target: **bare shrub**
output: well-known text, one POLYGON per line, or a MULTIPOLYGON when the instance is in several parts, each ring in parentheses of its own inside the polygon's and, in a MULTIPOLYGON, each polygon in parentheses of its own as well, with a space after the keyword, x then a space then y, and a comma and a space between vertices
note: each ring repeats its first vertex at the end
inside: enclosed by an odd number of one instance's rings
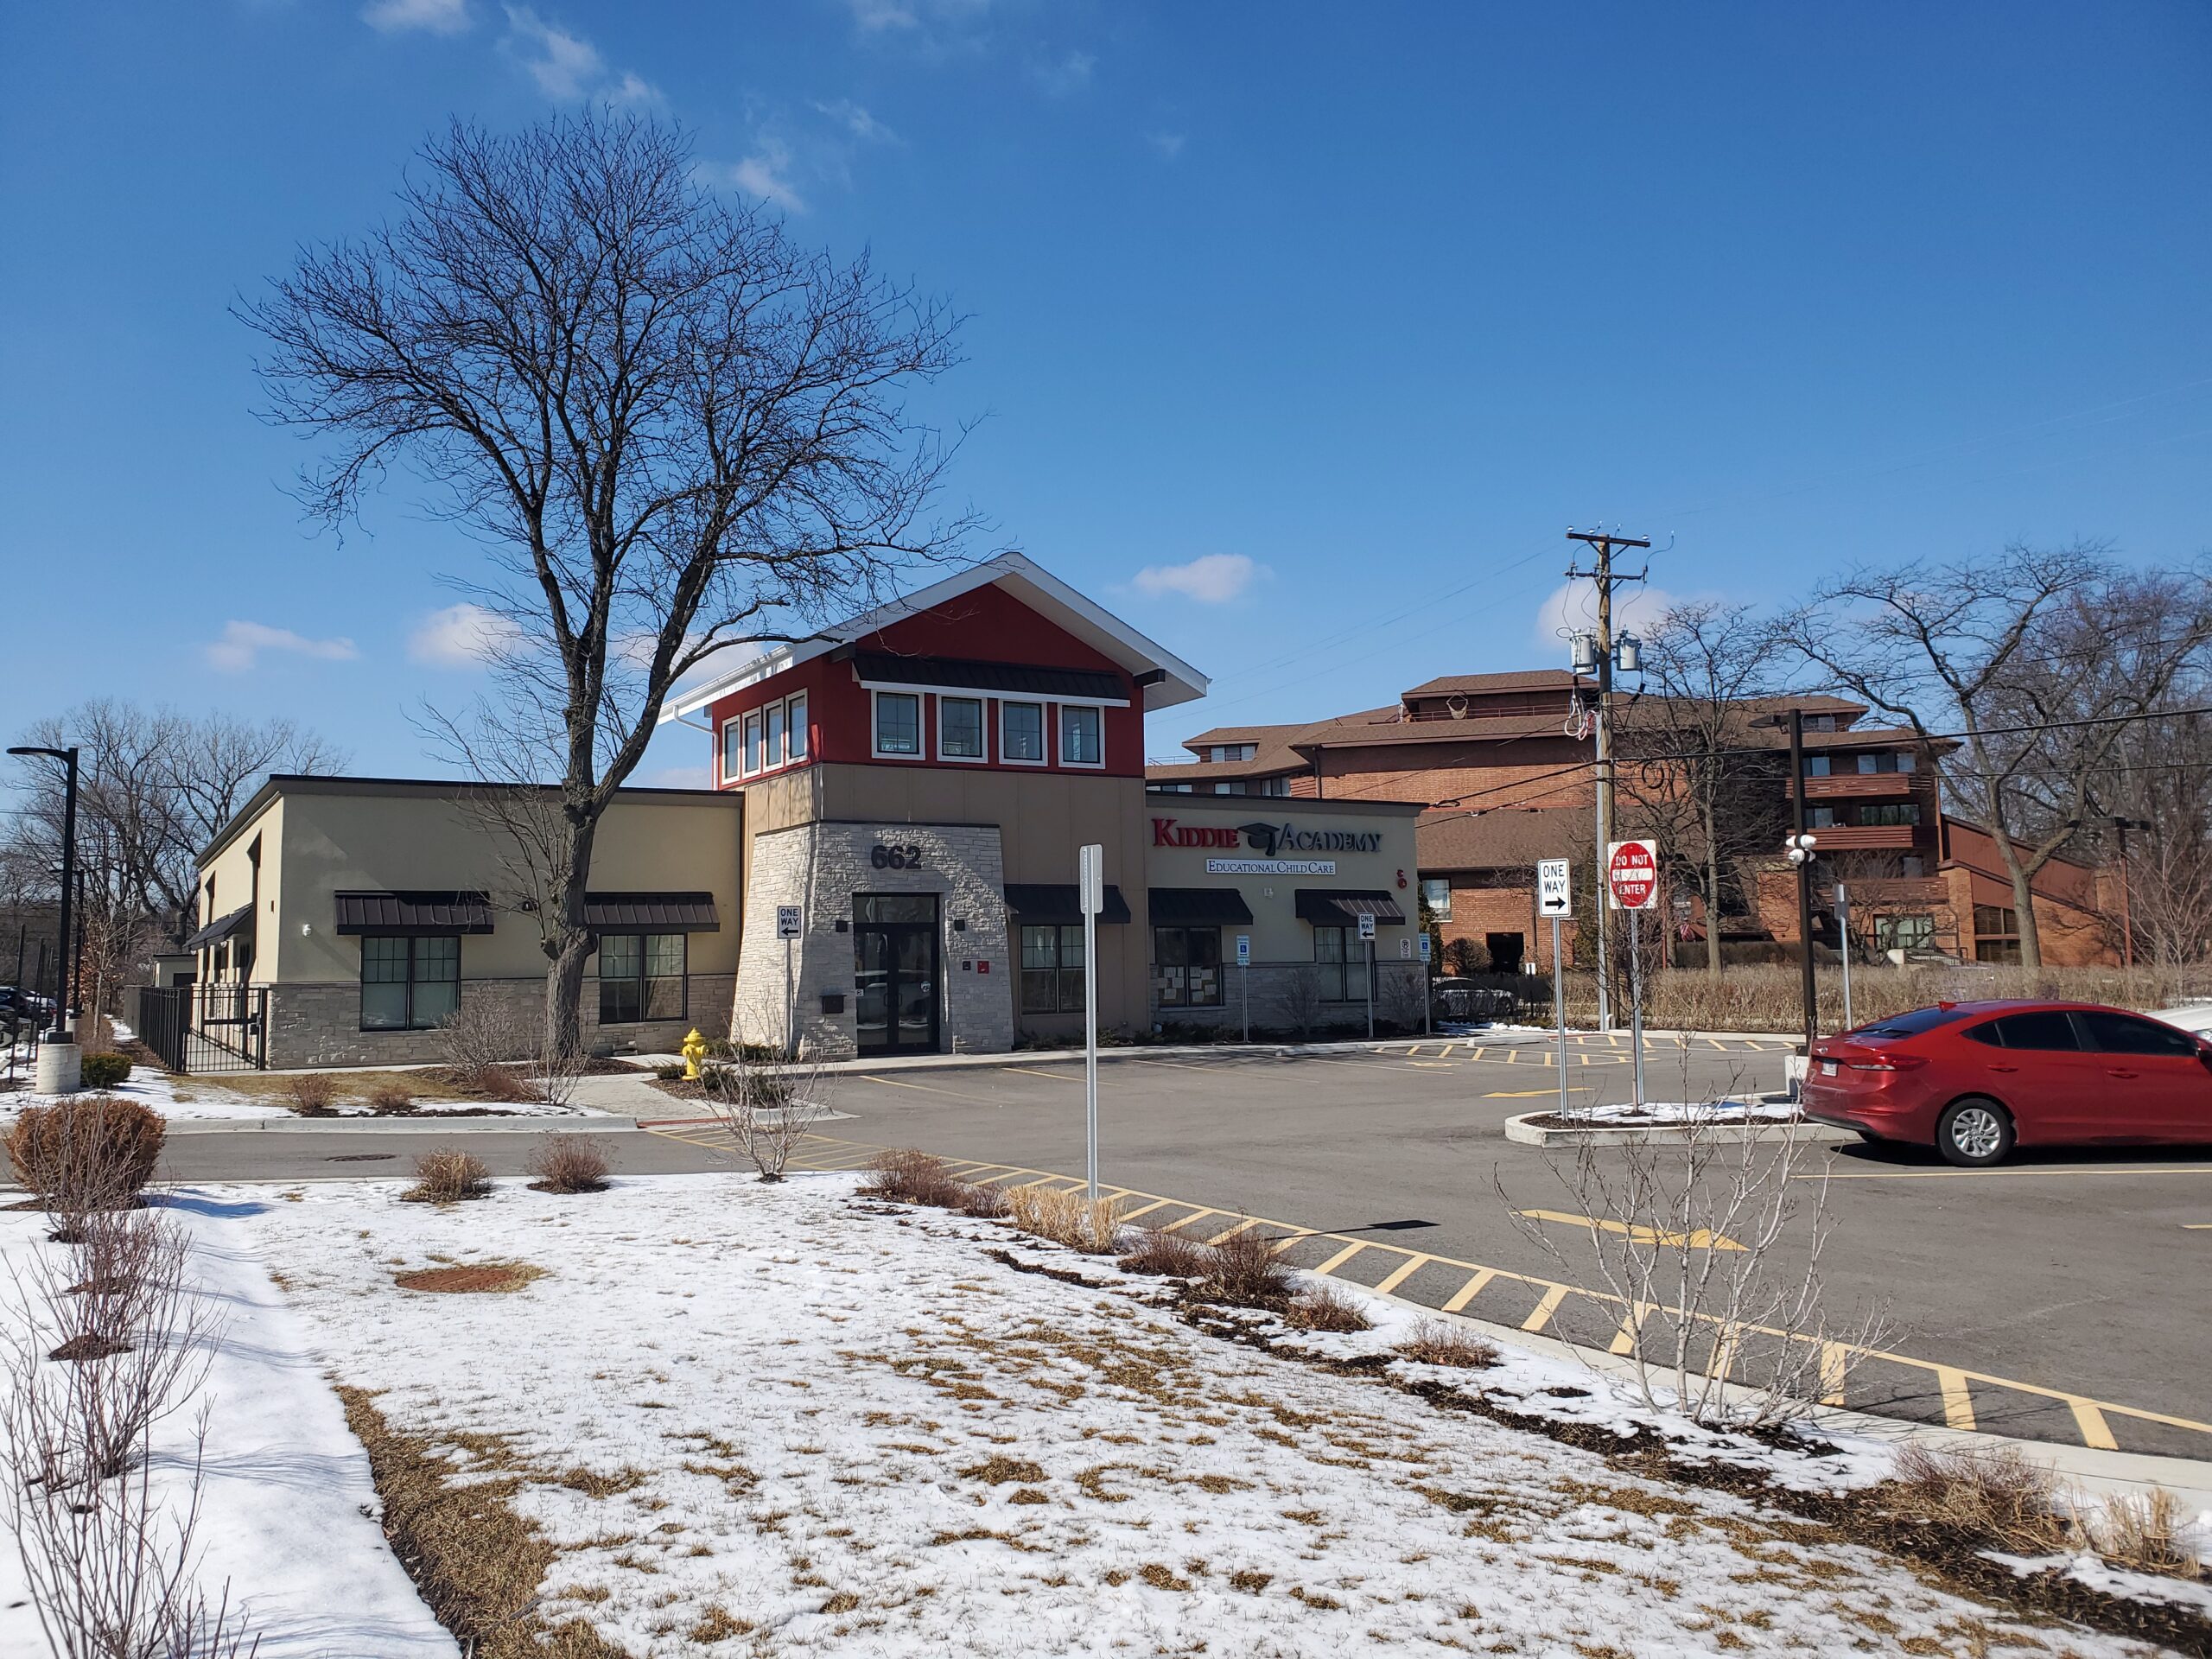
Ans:
POLYGON ((1285 1025, 1302 1039, 1310 1039, 1324 1023, 1327 1007, 1325 998, 1325 988, 1317 969, 1300 965, 1280 976, 1274 996, 1275 1011, 1285 1025))
POLYGON ((496 1065, 484 1068, 463 1079, 464 1085, 483 1100, 497 1103, 515 1104, 531 1103, 536 1100, 537 1094, 527 1077, 516 1068, 504 1065, 496 1065))
POLYGON ((1212 1252, 1206 1245, 1183 1234, 1150 1228, 1137 1231, 1122 1252, 1119 1264, 1125 1272, 1188 1279, 1204 1279, 1212 1268, 1212 1252))
POLYGON ((1427 993, 1427 971, 1405 971, 1402 964, 1395 970, 1385 965, 1378 966, 1377 1014, 1402 1032, 1418 1031, 1425 1023, 1427 993))
POLYGON ((2086 1532, 2092 1547, 2107 1561, 2132 1570, 2195 1580, 2207 1576, 2205 1564, 2178 1535, 2191 1520, 2174 1492, 2155 1486, 2139 1495, 2121 1494, 2110 1497, 2087 1511, 2086 1532))
POLYGON ((1032 1184, 1014 1188, 1006 1194, 1012 1222, 1020 1230, 1085 1253, 1102 1254, 1113 1250, 1116 1231, 1113 1199, 1089 1200, 1082 1191, 1032 1184))
POLYGON ((1613 1348, 1627 1358, 1643 1402, 1652 1410, 1677 1410, 1709 1427, 1778 1427, 1842 1395, 1849 1375, 1870 1350, 1884 1345, 1890 1322, 1880 1307, 1838 1319, 1827 1306, 1821 1256, 1832 1227, 1825 1177, 1807 1179, 1803 1140, 1753 1141, 1705 1120, 1688 1122, 1680 1142, 1598 1145, 1586 1141, 1549 1164, 1574 1216, 1592 1218, 1586 1227, 1552 1230, 1544 1213, 1505 1202, 1523 1235, 1561 1266, 1569 1282, 1601 1284, 1621 1312, 1613 1348))
POLYGON ((611 1161, 603 1142, 587 1136, 556 1131, 542 1138, 526 1159, 525 1171, 536 1179, 532 1184, 537 1189, 562 1194, 594 1193, 606 1190, 611 1161))
POLYGON ((317 1072, 303 1072, 287 1077, 283 1086, 283 1095, 289 1109, 297 1115, 313 1116, 331 1115, 337 1098, 336 1084, 327 1074, 317 1072))
POLYGON ((868 1179, 860 1190, 867 1195, 950 1209, 962 1201, 963 1184, 953 1173, 943 1158, 913 1148, 895 1148, 879 1153, 868 1165, 868 1179))
POLYGON ((41 1204, 66 1234, 86 1214, 132 1203, 151 1179, 161 1156, 166 1130, 163 1118, 143 1104, 111 1096, 89 1095, 23 1109, 6 1137, 6 1148, 16 1178, 41 1204))
POLYGON ((365 1097, 372 1112, 378 1116, 397 1116, 411 1114, 416 1108, 416 1097, 410 1086, 396 1077, 379 1081, 372 1087, 365 1097))
POLYGON ((762 1182, 781 1182, 791 1156, 826 1110, 827 1078, 817 1063, 764 1064, 741 1061, 702 1068, 702 1088, 709 1111, 734 1143, 738 1153, 752 1161, 762 1182))
POLYGON ((1287 1305, 1294 1291, 1294 1280, 1275 1255, 1276 1242, 1246 1228, 1210 1247, 1210 1262, 1203 1291, 1212 1299, 1234 1305, 1281 1310, 1287 1305))
POLYGON ((530 1058, 537 1048, 529 1030, 505 1004, 492 998, 462 996, 454 1012, 437 1028, 440 1047, 456 1083, 492 1100, 528 1099, 529 1096, 514 1092, 522 1086, 508 1068, 508 1063, 530 1058))
POLYGON ((1300 1330, 1326 1332, 1357 1332, 1372 1328, 1373 1322, 1357 1299, 1338 1286, 1324 1282, 1300 1292, 1293 1298, 1284 1313, 1288 1323, 1300 1330))
POLYGON ((962 1214, 977 1219, 1004 1219, 1011 1216, 1011 1202, 1005 1192, 997 1186, 963 1182, 957 1207, 962 1214))
POLYGON ((528 1099, 556 1109, 566 1109, 572 1103, 578 1085, 589 1071, 590 1057, 579 1050, 561 1055, 542 1052, 522 1069, 520 1082, 528 1099))
POLYGON ((1458 1325, 1438 1320, 1422 1320, 1393 1351, 1415 1363, 1465 1369, 1484 1369, 1496 1364, 1499 1357, 1498 1350, 1492 1344, 1458 1325))
POLYGON ((1987 1450, 1945 1450, 1911 1440, 1896 1454, 1893 1479, 1883 1489, 1883 1498, 1893 1510, 1977 1548, 1995 1547, 2021 1554, 2044 1554, 2065 1547, 2066 1539, 2053 1473, 2011 1446, 1987 1450))
POLYGON ((488 1197, 493 1190, 489 1170, 479 1158, 458 1147, 441 1147, 421 1154, 416 1161, 416 1185, 401 1195, 404 1200, 443 1205, 488 1197))

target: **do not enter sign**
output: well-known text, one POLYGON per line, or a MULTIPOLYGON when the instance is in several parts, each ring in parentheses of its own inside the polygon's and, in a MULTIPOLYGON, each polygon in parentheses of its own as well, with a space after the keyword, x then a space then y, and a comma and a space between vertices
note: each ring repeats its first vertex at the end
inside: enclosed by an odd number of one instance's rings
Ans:
POLYGON ((1659 887, 1655 842, 1639 839, 1610 843, 1606 878, 1611 903, 1615 908, 1642 911, 1656 907, 1659 887))

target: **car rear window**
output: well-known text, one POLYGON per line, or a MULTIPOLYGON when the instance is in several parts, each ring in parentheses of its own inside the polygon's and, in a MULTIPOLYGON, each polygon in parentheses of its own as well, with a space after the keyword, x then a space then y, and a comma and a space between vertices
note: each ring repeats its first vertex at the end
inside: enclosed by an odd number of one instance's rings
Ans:
POLYGON ((2039 1010, 2011 1014, 1975 1027, 1963 1034, 1974 1040, 2011 1049, 2050 1052, 2080 1052, 2082 1047, 2072 1015, 2063 1010, 2039 1010))
POLYGON ((1888 1017, 1844 1033, 1846 1039, 1862 1041, 1904 1039, 1922 1033, 1963 1018, 1963 1009, 1929 1007, 1888 1017))

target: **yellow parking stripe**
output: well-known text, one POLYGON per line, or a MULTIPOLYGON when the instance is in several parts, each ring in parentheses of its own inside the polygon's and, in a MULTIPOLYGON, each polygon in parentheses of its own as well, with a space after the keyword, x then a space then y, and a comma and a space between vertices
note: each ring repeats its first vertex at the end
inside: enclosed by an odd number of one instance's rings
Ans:
POLYGON ((1392 1293, 1417 1270, 1432 1261, 1433 1257, 1424 1255, 1413 1255, 1374 1287, 1376 1292, 1386 1294, 1392 1293))
POLYGON ((1192 1213, 1166 1225, 1160 1230, 1164 1232, 1177 1230, 1204 1217, 1220 1215, 1224 1212, 1211 1208, 1201 1207, 1194 1210, 1192 1213))
POLYGON ((1933 1368, 1942 1396, 1947 1426, 1955 1430, 1972 1432, 1976 1428, 1975 1419, 1966 1375, 1956 1369, 1939 1365, 1933 1368))
POLYGON ((1123 1213, 1117 1218, 1126 1222, 1173 1204, 1175 1200, 1160 1198, 1123 1213))
POLYGON ((1314 1270, 1319 1274, 1331 1275, 1356 1255, 1370 1247, 1366 1241, 1353 1241, 1314 1270))
POLYGON ((1008 1072, 1044 1078, 1049 1080, 1072 1084, 1080 1083, 1082 1079, 1030 1068, 1017 1066, 1008 1066, 1001 1069, 1008 1072))
POLYGON ((1821 1404, 1838 1407, 1844 1405, 1846 1383, 1849 1367, 1849 1351, 1844 1345, 1831 1342, 1822 1342, 1821 1357, 1821 1404))
POLYGON ((1254 1226, 1257 1218, 1248 1217, 1224 1231, 1211 1237, 1205 1241, 1210 1246, 1217 1246, 1254 1226))
POLYGON ((1441 1311, 1456 1313, 1463 1310, 1497 1275, 1496 1270, 1485 1268, 1474 1273, 1457 1293, 1443 1304, 1441 1311))
POLYGON ((2084 1446, 2093 1449, 2117 1450, 2118 1446, 2102 1412, 2095 1404, 2085 1399, 2071 1398, 2068 1402, 2084 1446))
POLYGON ((1554 1285, 1546 1291, 1535 1309, 1520 1326, 1524 1332, 1541 1332, 1549 1322, 1564 1300, 1568 1289, 1565 1286, 1554 1285))

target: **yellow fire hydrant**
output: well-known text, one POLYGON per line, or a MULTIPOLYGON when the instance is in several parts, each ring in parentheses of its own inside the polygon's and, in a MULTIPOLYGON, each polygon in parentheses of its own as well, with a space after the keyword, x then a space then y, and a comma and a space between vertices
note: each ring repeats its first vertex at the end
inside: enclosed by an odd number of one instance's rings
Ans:
POLYGON ((707 1052, 707 1043, 698 1030, 693 1027, 681 1045, 679 1051, 685 1063, 684 1077, 690 1080, 698 1080, 701 1076, 700 1064, 707 1052))

